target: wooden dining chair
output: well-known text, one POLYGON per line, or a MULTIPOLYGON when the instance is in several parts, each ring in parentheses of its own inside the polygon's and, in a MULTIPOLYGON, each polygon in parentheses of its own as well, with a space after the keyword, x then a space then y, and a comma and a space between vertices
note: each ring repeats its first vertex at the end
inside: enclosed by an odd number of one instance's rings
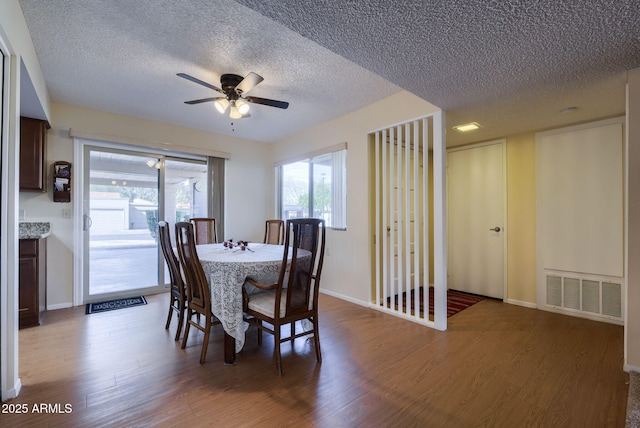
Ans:
POLYGON ((186 295, 185 284, 181 275, 179 262, 174 252, 170 235, 169 224, 165 221, 158 221, 158 234, 160 243, 164 258, 168 268, 170 281, 170 295, 169 310, 167 319, 165 329, 169 328, 174 311, 178 313, 178 323, 175 338, 176 342, 180 336, 184 322, 184 317, 186 309, 186 295))
POLYGON ((274 336, 274 350, 276 363, 279 375, 282 375, 280 344, 307 335, 313 336, 317 361, 322 362, 318 324, 318 296, 324 255, 325 237, 324 219, 295 219, 287 220, 285 237, 283 261, 277 278, 265 276, 248 276, 244 284, 250 284, 263 291, 251 294, 244 293, 244 310, 247 315, 246 320, 258 328, 258 343, 261 344, 261 332, 266 331, 274 336), (296 333, 295 323, 302 320, 311 321, 312 329, 296 333), (291 330, 289 337, 281 338, 281 326, 290 324, 291 330), (289 252, 291 252, 291 260, 288 264, 289 252))
POLYGON ((269 244, 282 245, 284 242, 284 220, 273 219, 271 220, 266 220, 265 227, 264 243, 269 244))
POLYGON ((187 312, 185 330, 182 342, 181 348, 185 350, 191 325, 204 333, 204 336, 200 359, 200 365, 205 362, 211 328, 213 325, 220 324, 219 320, 213 315, 211 308, 211 295, 209 285, 196 251, 195 242, 194 225, 190 222, 180 222, 175 224, 175 232, 180 263, 183 271, 187 294, 187 312), (201 317, 204 318, 204 325, 201 324, 201 317))
POLYGON ((195 227, 195 244, 197 245, 218 243, 217 238, 217 233, 216 222, 215 218, 191 218, 190 221, 195 227))

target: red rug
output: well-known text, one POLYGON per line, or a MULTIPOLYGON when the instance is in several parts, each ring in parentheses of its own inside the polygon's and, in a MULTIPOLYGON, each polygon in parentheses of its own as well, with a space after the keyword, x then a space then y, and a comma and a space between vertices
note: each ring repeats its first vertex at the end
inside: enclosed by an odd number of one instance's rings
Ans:
MULTIPOLYGON (((453 290, 447 290, 447 318, 483 300, 483 297, 453 290)), ((433 315, 434 290, 433 287, 429 287, 429 314, 433 315)), ((419 293, 420 312, 424 312, 423 303, 423 287, 420 287, 419 293)), ((411 290, 410 295, 410 299, 411 311, 414 311, 414 290, 411 290)), ((406 301, 406 292, 402 294, 402 302, 403 310, 404 312, 406 301)), ((393 299, 394 306, 398 307, 398 296, 396 295, 393 299)), ((390 305, 392 301, 392 296, 387 299, 390 305)))

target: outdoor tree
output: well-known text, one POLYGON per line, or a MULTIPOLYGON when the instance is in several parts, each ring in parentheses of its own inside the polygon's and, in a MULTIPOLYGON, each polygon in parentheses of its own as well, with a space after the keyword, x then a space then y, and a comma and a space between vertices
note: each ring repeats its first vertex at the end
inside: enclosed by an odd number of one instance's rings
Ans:
MULTIPOLYGON (((300 180, 293 182, 293 180, 285 185, 285 191, 284 200, 286 205, 294 205, 302 207, 308 212, 311 205, 308 184, 300 180)), ((313 200, 314 216, 321 216, 325 213, 330 212, 331 208, 331 187, 330 183, 326 183, 315 181, 313 188, 313 200)))
POLYGON ((297 205, 308 206, 308 186, 306 182, 302 180, 296 179, 290 179, 285 182, 283 189, 283 200, 286 205, 297 205))

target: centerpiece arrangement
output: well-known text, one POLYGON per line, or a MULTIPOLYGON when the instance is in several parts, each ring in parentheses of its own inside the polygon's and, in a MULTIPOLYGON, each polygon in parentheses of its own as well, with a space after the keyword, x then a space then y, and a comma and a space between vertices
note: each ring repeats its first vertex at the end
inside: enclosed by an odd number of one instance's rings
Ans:
POLYGON ((229 239, 224 241, 223 244, 225 248, 226 249, 230 249, 237 248, 242 251, 249 250, 249 251, 253 251, 253 250, 249 248, 249 242, 247 241, 238 241, 234 242, 233 239, 229 239))

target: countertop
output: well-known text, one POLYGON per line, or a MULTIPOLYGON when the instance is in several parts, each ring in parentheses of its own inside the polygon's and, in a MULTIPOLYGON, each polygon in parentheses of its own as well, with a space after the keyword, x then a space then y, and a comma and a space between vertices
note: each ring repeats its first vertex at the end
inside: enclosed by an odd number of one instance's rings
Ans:
POLYGON ((42 239, 48 237, 50 234, 50 222, 19 222, 19 239, 42 239))

